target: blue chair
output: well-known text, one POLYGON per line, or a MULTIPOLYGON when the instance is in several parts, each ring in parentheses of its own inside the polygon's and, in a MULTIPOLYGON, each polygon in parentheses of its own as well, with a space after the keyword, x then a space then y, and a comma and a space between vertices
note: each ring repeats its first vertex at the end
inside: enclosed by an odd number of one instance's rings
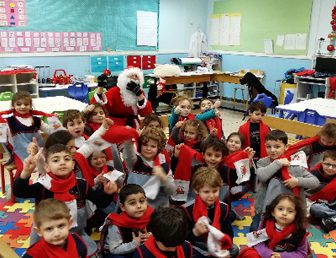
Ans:
POLYGON ((326 117, 320 115, 317 111, 308 109, 303 110, 305 111, 299 113, 298 116, 298 121, 310 124, 323 126, 326 122, 326 117))
POLYGON ((74 84, 68 87, 68 94, 70 97, 71 98, 78 100, 85 103, 88 103, 88 94, 89 90, 87 84, 85 84, 82 82, 75 82, 74 84))
MULTIPOLYGON (((289 104, 291 103, 294 97, 294 93, 288 90, 287 89, 284 101, 284 105, 289 104)), ((284 114, 284 118, 287 119, 293 120, 296 116, 297 116, 295 112, 287 111, 285 111, 284 114)))
POLYGON ((252 102, 260 102, 265 103, 263 104, 267 107, 265 108, 270 108, 272 105, 272 98, 263 93, 259 94, 257 94, 257 95, 253 100, 252 102))

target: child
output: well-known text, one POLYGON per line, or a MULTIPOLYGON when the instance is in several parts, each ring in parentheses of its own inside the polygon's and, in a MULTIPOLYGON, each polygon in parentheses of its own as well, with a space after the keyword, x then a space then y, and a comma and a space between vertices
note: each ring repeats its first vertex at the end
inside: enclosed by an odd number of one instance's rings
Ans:
POLYGON ((84 131, 85 135, 90 136, 101 126, 103 122, 106 117, 106 113, 104 109, 102 104, 96 102, 86 107, 84 111, 84 116, 86 120, 84 131))
POLYGON ((336 226, 336 150, 329 150, 324 152, 323 157, 323 161, 314 168, 311 172, 313 174, 320 180, 320 184, 318 188, 314 189, 310 192, 314 193, 308 197, 313 203, 310 208, 310 215, 315 219, 322 222, 321 225, 323 229, 327 232, 333 230, 336 226))
POLYGON ((201 143, 209 134, 206 127, 202 121, 198 120, 186 120, 182 125, 181 127, 175 127, 171 133, 167 144, 166 148, 169 154, 172 155, 174 150, 175 145, 182 143, 200 152, 200 147, 201 143))
POLYGON ((226 142, 226 146, 228 150, 229 154, 231 154, 238 151, 243 149, 244 143, 244 139, 242 135, 237 132, 232 132, 227 138, 226 142))
POLYGON ((235 257, 238 253, 238 248, 232 242, 233 232, 230 220, 228 215, 230 210, 228 205, 219 201, 219 190, 223 183, 221 178, 217 170, 212 168, 200 167, 195 173, 192 179, 192 187, 196 194, 196 199, 183 205, 182 207, 187 216, 189 223, 188 234, 187 238, 193 246, 193 257, 205 257, 209 255, 207 243, 207 237, 209 234, 209 228, 203 220, 198 220, 203 216, 207 217, 212 226, 224 233, 223 239, 221 239, 223 246, 218 248, 230 249, 230 257, 235 257))
POLYGON ((291 165, 291 157, 285 154, 287 147, 288 138, 285 132, 278 130, 273 130, 267 134, 265 141, 267 154, 269 156, 261 159, 257 162, 257 168, 256 173, 257 177, 260 182, 260 187, 257 192, 255 202, 255 213, 256 213, 251 226, 251 231, 255 231, 258 227, 261 213, 265 210, 265 208, 278 194, 292 191, 296 196, 300 196, 301 200, 305 201, 304 188, 313 189, 319 185, 319 180, 302 166, 300 165, 291 165))
POLYGON ((220 113, 218 109, 222 103, 218 100, 214 103, 209 99, 205 98, 202 98, 199 104, 201 112, 200 114, 197 114, 195 118, 204 122, 205 123, 210 134, 212 134, 216 136, 220 139, 224 138, 224 136, 222 126, 222 121, 220 118, 220 113))
POLYGON ((23 168, 23 163, 24 159, 28 157, 27 148, 34 138, 35 138, 38 145, 42 147, 43 143, 42 136, 40 135, 39 130, 47 134, 51 133, 52 128, 43 122, 39 116, 53 116, 40 111, 32 110, 32 98, 29 92, 23 91, 19 91, 13 95, 11 102, 12 109, 5 111, 1 112, 0 115, 6 116, 6 121, 2 121, 8 124, 8 140, 9 148, 12 152, 17 171, 15 177, 19 176, 23 168))
POLYGON ((336 123, 326 123, 321 129, 316 136, 300 141, 290 146, 288 152, 290 155, 302 149, 306 154, 308 159, 308 164, 311 169, 316 165, 322 161, 323 152, 327 150, 332 150, 336 148, 336 123))
MULTIPOLYGON (((107 181, 104 186, 104 190, 93 190, 88 185, 86 181, 82 179, 76 178, 73 171, 74 167, 74 163, 70 152, 66 146, 61 144, 55 144, 47 149, 46 156, 46 168, 47 174, 39 178, 36 183, 29 185, 29 179, 36 166, 36 161, 31 154, 25 161, 24 168, 19 178, 14 181, 13 192, 16 197, 25 198, 35 198, 36 204, 42 200, 48 198, 54 198, 66 202, 72 217, 72 228, 82 236, 89 246, 89 255, 94 254, 97 250, 96 244, 85 234, 84 230, 86 223, 85 201, 88 199, 100 207, 105 207, 114 201, 115 195, 117 188, 116 184, 107 181)), ((31 237, 31 241, 36 241, 36 237, 31 237)))
POLYGON ((138 152, 135 151, 133 143, 131 141, 125 142, 123 152, 125 162, 128 172, 127 178, 126 180, 127 184, 134 183, 141 185, 145 190, 150 205, 155 208, 159 206, 169 206, 169 196, 173 193, 175 188, 172 175, 170 168, 170 165, 167 161, 165 156, 162 152, 166 143, 166 137, 162 130, 151 128, 153 129, 147 128, 141 134, 138 140, 138 147, 137 145, 138 152), (150 190, 151 194, 148 194, 150 190))
POLYGON ((172 100, 172 103, 175 108, 174 107, 171 114, 169 117, 168 121, 169 127, 169 131, 173 131, 172 130, 175 126, 180 128, 184 120, 192 120, 195 118, 191 111, 193 104, 192 102, 188 97, 184 96, 178 96, 172 100))
POLYGON ((175 208, 170 208, 160 208, 154 211, 151 216, 149 225, 151 229, 152 236, 149 237, 144 244, 138 247, 134 256, 132 257, 137 258, 143 257, 150 258, 164 258, 168 257, 185 258, 192 258, 192 248, 189 242, 185 241, 187 230, 187 222, 185 217, 183 213, 179 210, 175 208))
POLYGON ((144 118, 142 122, 142 128, 159 128, 163 129, 163 126, 161 121, 158 115, 152 113, 144 117, 144 118))
POLYGON ((72 134, 75 139, 75 146, 77 149, 81 147, 85 142, 88 138, 88 136, 84 134, 85 120, 83 113, 77 110, 69 109, 64 113, 63 122, 63 126, 72 134))
POLYGON ((243 136, 245 140, 243 148, 252 147, 255 152, 256 152, 254 156, 254 161, 267 156, 265 146, 265 137, 270 130, 268 126, 262 122, 262 118, 266 112, 266 106, 261 102, 253 102, 249 107, 249 113, 250 119, 245 123, 239 127, 239 133, 243 136))
POLYGON ((36 207, 33 216, 35 225, 34 229, 41 239, 29 248, 22 257, 25 258, 39 258, 54 257, 71 258, 76 257, 83 258, 87 258, 87 247, 81 238, 76 233, 70 233, 71 217, 69 211, 69 209, 64 202, 56 199, 47 199, 40 202, 36 207))
POLYGON ((123 186, 119 193, 120 208, 122 212, 121 214, 111 213, 106 219, 102 230, 101 239, 103 253, 103 257, 115 257, 116 254, 119 257, 132 257, 136 248, 146 240, 150 236, 147 232, 147 225, 150 221, 150 217, 153 211, 151 207, 147 205, 147 201, 145 193, 141 186, 134 184, 130 184, 123 186))
POLYGON ((247 237, 250 241, 249 245, 254 245, 254 248, 249 248, 246 250, 242 251, 239 257, 260 257, 264 258, 269 257, 276 258, 307 257, 308 251, 308 243, 306 235, 306 214, 304 206, 299 198, 296 197, 292 194, 281 194, 273 200, 270 205, 267 206, 262 225, 262 229, 252 233, 247 237))

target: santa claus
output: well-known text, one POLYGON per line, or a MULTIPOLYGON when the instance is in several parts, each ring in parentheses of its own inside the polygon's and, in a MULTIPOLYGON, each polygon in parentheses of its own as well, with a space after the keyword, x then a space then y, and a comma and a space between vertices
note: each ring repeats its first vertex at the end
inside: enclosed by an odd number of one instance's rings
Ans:
POLYGON ((117 82, 117 87, 113 87, 104 94, 101 90, 99 96, 95 96, 91 99, 91 103, 97 102, 101 102, 104 106, 108 113, 111 119, 113 119, 115 125, 128 125, 137 128, 139 124, 138 115, 145 116, 152 113, 152 109, 151 104, 145 97, 144 92, 142 88, 144 81, 144 77, 142 71, 138 68, 131 67, 133 68, 126 68, 123 72, 119 74, 117 82))

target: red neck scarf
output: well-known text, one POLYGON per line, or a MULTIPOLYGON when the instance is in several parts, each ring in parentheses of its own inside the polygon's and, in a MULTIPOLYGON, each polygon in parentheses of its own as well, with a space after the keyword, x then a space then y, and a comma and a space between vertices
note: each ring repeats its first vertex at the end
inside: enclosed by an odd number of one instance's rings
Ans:
POLYGON ((184 119, 190 120, 194 120, 195 118, 194 114, 190 113, 188 116, 184 116, 180 115, 178 119, 178 121, 184 121, 184 119))
POLYGON ((110 213, 107 218, 115 225, 119 227, 130 228, 144 229, 147 225, 149 223, 151 214, 152 214, 153 210, 150 206, 147 206, 147 209, 144 215, 140 218, 134 218, 129 216, 126 212, 122 212, 121 214, 114 213, 110 213))
POLYGON ((231 169, 236 169, 234 163, 240 160, 248 158, 248 156, 247 152, 242 150, 239 150, 235 152, 228 155, 229 156, 224 157, 223 161, 225 165, 226 165, 231 169))
POLYGON ((94 178, 101 174, 101 173, 106 174, 108 172, 108 168, 107 165, 103 165, 105 166, 99 171, 95 168, 94 167, 90 167, 92 168, 91 170, 94 177, 94 178))
POLYGON ((276 245, 282 240, 284 239, 289 235, 295 232, 296 230, 296 225, 293 223, 290 224, 285 227, 280 231, 277 231, 275 227, 275 222, 272 220, 267 220, 266 223, 266 232, 269 238, 269 242, 268 244, 269 248, 273 250, 276 245))
POLYGON ((213 128, 217 129, 217 137, 218 139, 222 139, 222 123, 220 118, 218 117, 214 117, 216 118, 209 119, 205 121, 206 125, 210 132, 211 132, 213 128))
MULTIPOLYGON (((265 144, 265 138, 267 134, 270 130, 268 126, 265 123, 261 122, 259 123, 260 145, 260 157, 262 158, 267 156, 265 144)), ((240 126, 239 131, 240 134, 243 135, 244 139, 245 139, 244 148, 249 147, 250 147, 250 122, 251 124, 250 118, 246 123, 240 126)))
MULTIPOLYGON (((308 197, 311 201, 316 201, 320 199, 323 200, 331 201, 335 200, 336 196, 336 177, 333 179, 325 186, 319 191, 315 193, 308 197)), ((323 171, 322 166, 322 162, 315 167, 320 171, 323 171)))
POLYGON ((85 123, 94 131, 97 131, 100 127, 102 124, 90 122, 85 123))
MULTIPOLYGON (((206 204, 203 202, 199 196, 200 195, 196 195, 196 198, 194 203, 193 212, 193 218, 196 224, 199 218, 203 216, 208 217, 208 212, 206 204)), ((218 199, 215 202, 215 208, 213 222, 211 225, 219 230, 221 230, 220 225, 220 216, 221 214, 220 203, 218 199)))
POLYGON ((0 114, 0 123, 6 123, 6 122, 2 117, 2 115, 7 115, 14 114, 12 115, 24 118, 27 118, 34 115, 38 116, 42 116, 49 117, 55 116, 54 114, 50 114, 40 111, 34 110, 30 110, 30 112, 24 115, 22 115, 17 112, 13 109, 11 109, 9 110, 1 111, 0 114))
POLYGON ((77 152, 76 151, 74 159, 75 159, 76 164, 79 166, 79 170, 80 169, 84 179, 88 182, 89 186, 93 187, 94 185, 94 179, 91 168, 89 165, 87 160, 81 153, 77 152))
POLYGON ((46 174, 51 178, 50 185, 51 185, 49 189, 50 191, 54 193, 54 199, 57 199, 66 202, 71 201, 75 199, 75 197, 69 193, 69 190, 73 188, 76 184, 77 183, 75 175, 73 171, 71 172, 70 172, 67 178, 60 178, 49 172, 46 174))
MULTIPOLYGON (((166 258, 166 256, 157 248, 156 243, 156 242, 153 236, 150 236, 146 241, 144 244, 147 249, 148 249, 151 254, 157 258, 166 258)), ((177 258, 183 258, 185 257, 182 245, 180 245, 176 247, 177 258)))
POLYGON ((286 155, 291 155, 297 152, 302 148, 308 145, 310 145, 315 142, 319 142, 320 138, 318 135, 317 135, 310 138, 302 140, 289 146, 289 147, 286 151, 286 155))
MULTIPOLYGON (((284 181, 291 178, 289 171, 289 166, 282 166, 281 171, 282 180, 284 181)), ((300 192, 299 187, 295 187, 291 189, 292 191, 295 196, 299 196, 300 192)), ((286 158, 290 161, 290 156, 284 155, 282 156, 281 156, 277 159, 286 158)))
POLYGON ((35 258, 48 258, 46 257, 54 258, 59 257, 66 258, 70 258, 79 257, 76 244, 74 239, 72 235, 70 233, 66 241, 66 248, 64 249, 58 246, 47 243, 44 239, 45 238, 41 238, 40 241, 27 250, 27 254, 35 258))

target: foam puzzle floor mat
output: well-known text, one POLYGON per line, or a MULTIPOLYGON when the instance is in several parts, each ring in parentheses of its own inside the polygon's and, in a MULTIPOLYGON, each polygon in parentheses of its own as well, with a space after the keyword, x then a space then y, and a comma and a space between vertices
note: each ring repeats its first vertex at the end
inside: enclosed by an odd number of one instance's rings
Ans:
MULTIPOLYGON (((8 202, 5 197, 0 192, 0 238, 5 242, 6 242, 20 257, 29 246, 29 237, 33 221, 32 214, 34 208, 34 204, 32 200, 26 200, 20 199, 15 203, 8 202)), ((254 214, 253 199, 249 193, 240 200, 233 203, 233 205, 239 215, 244 216, 243 220, 237 220, 233 222, 234 236, 234 243, 240 247, 246 246, 247 242, 245 236, 249 232, 249 228, 254 214)), ((336 230, 331 231, 329 234, 325 234, 318 226, 310 226, 308 239, 313 253, 313 257, 318 258, 327 258, 336 257, 336 230)), ((95 240, 99 238, 96 233, 93 237, 95 240)))

